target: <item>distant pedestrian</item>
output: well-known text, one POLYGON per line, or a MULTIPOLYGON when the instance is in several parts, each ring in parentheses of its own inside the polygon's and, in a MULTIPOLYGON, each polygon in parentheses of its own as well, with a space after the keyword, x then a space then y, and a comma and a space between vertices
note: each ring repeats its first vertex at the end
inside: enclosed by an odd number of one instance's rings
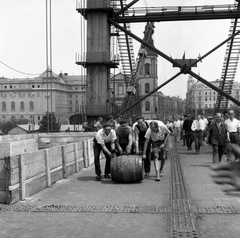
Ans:
POLYGON ((95 166, 96 180, 101 180, 101 173, 100 158, 100 154, 102 150, 106 158, 105 169, 104 178, 108 179, 110 178, 109 173, 110 175, 110 165, 112 156, 112 152, 115 151, 115 146, 116 134, 114 130, 112 129, 111 125, 105 124, 102 129, 98 130, 93 141, 94 142, 93 146, 94 152, 94 162, 95 166))
POLYGON ((182 137, 181 135, 183 141, 183 145, 184 147, 187 143, 186 142, 186 136, 184 128, 183 130, 183 125, 186 119, 187 119, 187 115, 184 115, 184 116, 181 127, 181 133, 182 137))
POLYGON ((198 152, 199 154, 200 150, 202 144, 203 138, 203 132, 205 128, 205 125, 201 119, 201 115, 198 115, 196 120, 193 121, 191 128, 193 132, 195 145, 195 150, 197 154, 198 152))
POLYGON ((207 137, 208 127, 208 120, 209 119, 205 118, 205 114, 203 112, 201 115, 201 120, 202 120, 204 125, 203 136, 203 140, 205 141, 207 137))
POLYGON ((163 152, 163 156, 166 155, 165 150, 164 152, 164 147, 167 148, 167 144, 170 133, 170 132, 165 125, 160 125, 155 121, 151 121, 150 124, 150 129, 149 127, 145 135, 145 137, 146 139, 144 145, 143 158, 144 160, 146 158, 146 154, 149 141, 151 138, 152 144, 152 149, 154 156, 154 163, 155 167, 156 175, 155 181, 160 181, 160 172, 160 167, 158 159, 159 159, 159 152, 161 148, 163 152))
MULTIPOLYGON (((234 112, 233 110, 229 110, 228 115, 229 113, 229 117, 225 122, 227 126, 227 136, 228 142, 239 145, 239 138, 240 128, 240 124, 239 120, 237 120, 234 116, 234 112)), ((227 151, 227 157, 228 161, 230 161, 231 153, 230 151, 227 151)), ((238 158, 235 154, 235 160, 239 159, 238 158)))
POLYGON ((222 121, 222 115, 221 113, 217 113, 216 116, 216 120, 212 123, 211 124, 209 129, 208 142, 211 146, 212 144, 213 156, 213 163, 221 162, 222 157, 226 149, 227 139, 227 127, 225 123, 225 122, 222 121))
POLYGON ((183 130, 185 134, 185 137, 187 146, 188 150, 192 150, 192 144, 194 140, 193 133, 192 129, 191 128, 193 121, 191 115, 192 114, 188 114, 186 119, 185 120, 183 124, 183 130))
POLYGON ((181 130, 182 124, 178 117, 177 119, 176 117, 173 123, 174 132, 175 142, 179 143, 180 142, 181 130))
POLYGON ((103 124, 103 118, 102 117, 98 117, 97 121, 94 123, 94 127, 95 131, 97 131, 103 128, 102 122, 103 124))
POLYGON ((115 129, 116 127, 116 121, 115 121, 113 116, 111 114, 108 118, 107 124, 112 125, 112 128, 115 129))

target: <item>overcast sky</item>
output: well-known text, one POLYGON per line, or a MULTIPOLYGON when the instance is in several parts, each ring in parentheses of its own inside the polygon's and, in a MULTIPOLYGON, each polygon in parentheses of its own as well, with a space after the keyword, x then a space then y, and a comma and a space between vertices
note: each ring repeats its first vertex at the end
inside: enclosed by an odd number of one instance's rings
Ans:
MULTIPOLYGON (((0 27, 1 31, 0 44, 0 61, 17 70, 29 74, 27 75, 19 73, 7 67, 0 63, 0 76, 11 78, 16 78, 33 77, 43 72, 46 68, 46 63, 45 28, 46 24, 45 20, 46 0, 0 0, 0 27)), ((163 22, 154 24, 156 25, 154 36, 155 47, 174 58, 182 58, 184 51, 186 54, 186 58, 197 58, 199 54, 203 55, 227 38, 230 25, 230 20, 216 20, 208 21, 163 22)), ((52 31, 53 57, 52 68, 55 73, 66 72, 70 75, 78 75, 82 72, 80 66, 75 64, 75 53, 80 52, 81 46, 80 41, 81 35, 80 28, 80 15, 76 10, 76 0, 52 0, 52 31)), ((202 63, 199 63, 197 68, 192 68, 194 72, 199 73, 201 76, 209 81, 217 79, 221 77, 222 68, 226 44, 205 59, 202 63)), ((207 5, 234 4, 234 0, 140 0, 134 7, 186 6, 207 5)), ((185 97, 186 91, 187 75, 182 75, 160 90, 167 95, 185 97)), ((172 64, 159 57, 158 66, 159 85, 180 71, 178 68, 172 68, 172 64)), ((134 23, 131 28, 132 32, 142 39, 145 23, 134 23)), ((139 43, 134 40, 134 50, 137 54, 139 47, 139 43)), ((238 69, 235 80, 240 81, 240 73, 238 69)))

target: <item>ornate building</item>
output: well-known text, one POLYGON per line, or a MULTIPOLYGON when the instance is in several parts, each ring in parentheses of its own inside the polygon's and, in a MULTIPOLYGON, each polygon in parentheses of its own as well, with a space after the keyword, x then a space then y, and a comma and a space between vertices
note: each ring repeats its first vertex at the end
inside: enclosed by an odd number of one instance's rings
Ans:
POLYGON ((84 112, 86 83, 84 76, 69 76, 66 74, 62 74, 57 75, 49 70, 47 70, 37 77, 33 78, 17 78, 11 79, 2 77, 0 83, 0 95, 1 99, 0 108, 0 121, 6 121, 12 118, 19 119, 27 119, 32 123, 38 123, 47 111, 54 113, 59 123, 66 124, 76 119, 77 114, 77 121, 82 120, 84 112))
MULTIPOLYGON (((208 118, 212 117, 215 111, 215 106, 217 98, 218 93, 204 84, 191 77, 189 77, 187 85, 186 102, 186 113, 190 113, 194 116, 201 113, 205 113, 208 118)), ((240 83, 236 82, 235 81, 232 90, 231 96, 239 100, 240 94, 240 83)), ((229 108, 235 109, 239 109, 238 108, 234 103, 230 102, 229 103, 229 108)), ((211 82, 214 86, 219 87, 219 80, 214 80, 216 81, 211 81, 211 82)))

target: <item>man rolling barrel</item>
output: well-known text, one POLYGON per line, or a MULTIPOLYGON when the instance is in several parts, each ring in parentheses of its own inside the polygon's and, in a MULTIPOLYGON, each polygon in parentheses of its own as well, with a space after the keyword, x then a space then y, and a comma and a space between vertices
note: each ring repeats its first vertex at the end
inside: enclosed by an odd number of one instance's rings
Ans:
MULTIPOLYGON (((142 155, 143 153, 144 148, 145 136, 146 132, 149 127, 148 123, 145 121, 143 116, 138 116, 136 119, 136 123, 134 123, 133 128, 134 133, 135 137, 136 154, 138 154, 142 155)), ((145 175, 148 177, 151 169, 151 160, 150 156, 151 152, 151 145, 149 142, 147 147, 146 154, 146 159, 144 159, 144 167, 145 175)))
MULTIPOLYGON (((143 159, 147 158, 146 157, 146 153, 149 141, 151 138, 152 144, 152 149, 154 156, 154 163, 156 174, 155 182, 156 181, 160 181, 160 165, 158 160, 159 156, 159 151, 160 151, 166 154, 166 151, 163 149, 167 147, 168 139, 170 132, 165 125, 160 125, 155 121, 151 121, 150 124, 150 129, 149 127, 145 135, 145 137, 146 139, 144 144, 143 159)), ((161 155, 164 156, 164 155, 165 154, 161 155)))
POLYGON ((104 179, 105 178, 110 180, 110 166, 112 155, 112 151, 116 150, 115 149, 116 132, 112 129, 112 125, 106 124, 105 124, 102 129, 98 130, 95 137, 93 141, 94 142, 93 146, 94 152, 94 161, 96 177, 96 180, 100 181, 101 179, 101 169, 99 156, 102 150, 106 158, 104 179))
POLYGON ((116 128, 116 135, 117 137, 116 142, 116 146, 119 153, 119 155, 127 154, 126 155, 133 153, 133 131, 132 129, 128 124, 127 120, 123 119, 119 122, 120 126, 116 128))

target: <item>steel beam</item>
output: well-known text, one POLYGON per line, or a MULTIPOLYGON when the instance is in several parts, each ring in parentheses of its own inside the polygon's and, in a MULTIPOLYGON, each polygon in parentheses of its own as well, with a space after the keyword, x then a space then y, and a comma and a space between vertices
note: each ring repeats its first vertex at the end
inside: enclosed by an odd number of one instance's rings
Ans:
POLYGON ((164 58, 170 62, 176 67, 179 67, 181 71, 163 84, 156 88, 138 101, 127 108, 121 113, 123 113, 127 111, 136 105, 155 92, 170 82, 175 78, 181 74, 189 74, 217 92, 223 96, 227 98, 239 106, 240 106, 240 102, 234 98, 224 92, 214 85, 209 82, 198 75, 191 71, 191 67, 199 61, 200 61, 214 51, 225 43, 230 39, 231 39, 236 35, 240 33, 240 31, 237 32, 226 40, 210 51, 202 57, 189 66, 185 65, 183 66, 170 57, 165 54, 143 40, 138 37, 134 34, 120 26, 119 24, 111 19, 108 20, 116 27, 123 31, 128 35, 147 47, 151 50, 164 58))
POLYGON ((149 13, 145 15, 117 17, 115 20, 119 23, 127 23, 148 22, 153 22, 174 21, 180 21, 201 20, 213 20, 226 19, 239 18, 240 14, 240 10, 235 10, 231 11, 213 12, 178 12, 164 13, 160 12, 156 13, 149 13))

